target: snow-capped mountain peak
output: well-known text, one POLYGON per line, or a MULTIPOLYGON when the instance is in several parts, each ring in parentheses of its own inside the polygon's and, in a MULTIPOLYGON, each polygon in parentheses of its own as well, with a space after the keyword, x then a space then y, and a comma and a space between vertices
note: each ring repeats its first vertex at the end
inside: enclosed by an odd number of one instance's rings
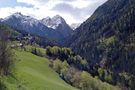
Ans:
POLYGON ((52 23, 51 25, 52 21, 50 17, 45 17, 47 18, 43 18, 40 22, 42 23, 46 26, 50 28, 51 28, 52 23))
POLYGON ((23 16, 20 12, 17 12, 11 15, 14 16, 18 17, 23 16))
POLYGON ((3 19, 6 20, 7 20, 14 17, 19 18, 23 17, 23 15, 21 13, 17 12, 3 19))
POLYGON ((54 16, 53 18, 47 17, 41 20, 41 22, 45 25, 50 28, 57 29, 57 27, 61 24, 65 24, 66 23, 64 19, 59 15, 54 16))
POLYGON ((63 35, 65 36, 63 37, 68 37, 72 32, 73 31, 70 27, 66 22, 64 19, 65 18, 63 18, 59 15, 57 15, 51 18, 49 17, 43 18, 45 19, 40 20, 40 22, 49 28, 50 28, 61 33, 63 35))
POLYGON ((17 23, 18 21, 18 20, 23 24, 29 24, 31 26, 36 25, 41 22, 38 21, 38 20, 29 16, 22 15, 22 14, 18 12, 16 13, 15 13, 3 19, 5 20, 2 21, 9 21, 10 18, 11 22, 13 19, 15 23, 15 19, 17 23))
POLYGON ((66 22, 61 16, 57 15, 52 18, 48 17, 41 20, 38 20, 30 16, 27 16, 20 13, 15 13, 3 19, 0 19, 0 23, 2 23, 10 26, 17 29, 19 32, 26 33, 39 36, 42 37, 44 37, 49 38, 49 39, 58 41, 60 43, 64 43, 59 40, 63 40, 71 35, 72 31, 73 31, 66 22))
POLYGON ((82 24, 78 23, 74 23, 69 26, 74 30, 80 26, 82 24))

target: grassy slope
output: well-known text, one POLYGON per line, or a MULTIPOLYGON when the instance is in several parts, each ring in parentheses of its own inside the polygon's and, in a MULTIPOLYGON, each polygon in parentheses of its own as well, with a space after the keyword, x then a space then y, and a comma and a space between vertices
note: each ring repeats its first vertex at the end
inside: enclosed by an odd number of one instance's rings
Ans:
POLYGON ((7 78, 5 78, 5 82, 8 87, 9 90, 78 90, 74 88, 66 83, 61 79, 60 78, 57 73, 55 73, 52 69, 48 67, 49 63, 49 61, 47 59, 40 57, 34 55, 30 53, 22 51, 15 51, 15 52, 17 59, 14 72, 12 76, 11 75, 7 78))

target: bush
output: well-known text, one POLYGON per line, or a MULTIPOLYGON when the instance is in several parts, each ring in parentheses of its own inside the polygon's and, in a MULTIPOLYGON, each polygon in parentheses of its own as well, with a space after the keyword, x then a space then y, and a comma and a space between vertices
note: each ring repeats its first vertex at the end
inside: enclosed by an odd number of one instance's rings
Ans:
POLYGON ((53 68, 56 72, 60 74, 61 72, 62 66, 62 62, 58 59, 56 59, 53 63, 53 68))
POLYGON ((2 77, 0 77, 0 90, 7 90, 5 84, 3 82, 2 77))

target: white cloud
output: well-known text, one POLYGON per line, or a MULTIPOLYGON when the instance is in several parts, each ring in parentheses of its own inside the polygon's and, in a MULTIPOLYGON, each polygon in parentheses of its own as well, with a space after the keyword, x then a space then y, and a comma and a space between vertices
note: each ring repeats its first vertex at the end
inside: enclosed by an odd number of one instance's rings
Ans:
POLYGON ((37 0, 17 0, 17 2, 21 3, 25 3, 29 5, 39 6, 40 2, 37 0))
POLYGON ((79 8, 83 8, 89 5, 90 4, 91 4, 96 1, 92 0, 76 0, 78 1, 69 2, 69 4, 70 4, 74 7, 79 8))
POLYGON ((29 15, 31 11, 31 13, 35 11, 34 10, 33 8, 19 7, 13 7, 15 8, 8 7, 4 7, 6 8, 0 8, 0 13, 3 13, 1 14, 0 15, 0 17, 3 18, 4 18, 16 12, 22 12, 20 13, 27 15, 28 13, 29 15))
POLYGON ((0 14, 1 12, 0 17, 1 18, 5 18, 6 17, 10 14, 11 8, 0 8, 0 14))
POLYGON ((82 22, 85 20, 94 12, 95 8, 96 8, 104 2, 107 0, 17 0, 18 3, 24 3, 28 5, 32 5, 34 7, 21 7, 23 6, 8 7, 0 8, 0 18, 3 18, 8 16, 16 12, 20 12, 25 15, 29 15, 34 17, 38 19, 40 19, 44 18, 48 16, 52 17, 56 15, 57 14, 61 15, 67 22, 68 24, 82 22), (55 7, 59 5, 61 4, 62 5, 62 4, 64 5, 68 5, 70 6, 70 10, 68 10, 68 7, 64 6, 61 7, 59 6, 59 9, 52 9, 55 7))

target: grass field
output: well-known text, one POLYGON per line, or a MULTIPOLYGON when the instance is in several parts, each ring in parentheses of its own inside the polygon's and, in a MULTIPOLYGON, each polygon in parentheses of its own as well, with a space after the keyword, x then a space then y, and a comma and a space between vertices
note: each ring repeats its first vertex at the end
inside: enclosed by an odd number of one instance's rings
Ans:
POLYGON ((8 77, 3 78, 4 82, 9 90, 77 90, 77 89, 69 85, 62 80, 57 73, 50 68, 49 67, 49 61, 47 59, 40 57, 34 55, 28 52, 20 51, 21 50, 16 50, 15 53, 17 59, 16 62, 15 66, 13 70, 13 74, 8 76, 8 77))

